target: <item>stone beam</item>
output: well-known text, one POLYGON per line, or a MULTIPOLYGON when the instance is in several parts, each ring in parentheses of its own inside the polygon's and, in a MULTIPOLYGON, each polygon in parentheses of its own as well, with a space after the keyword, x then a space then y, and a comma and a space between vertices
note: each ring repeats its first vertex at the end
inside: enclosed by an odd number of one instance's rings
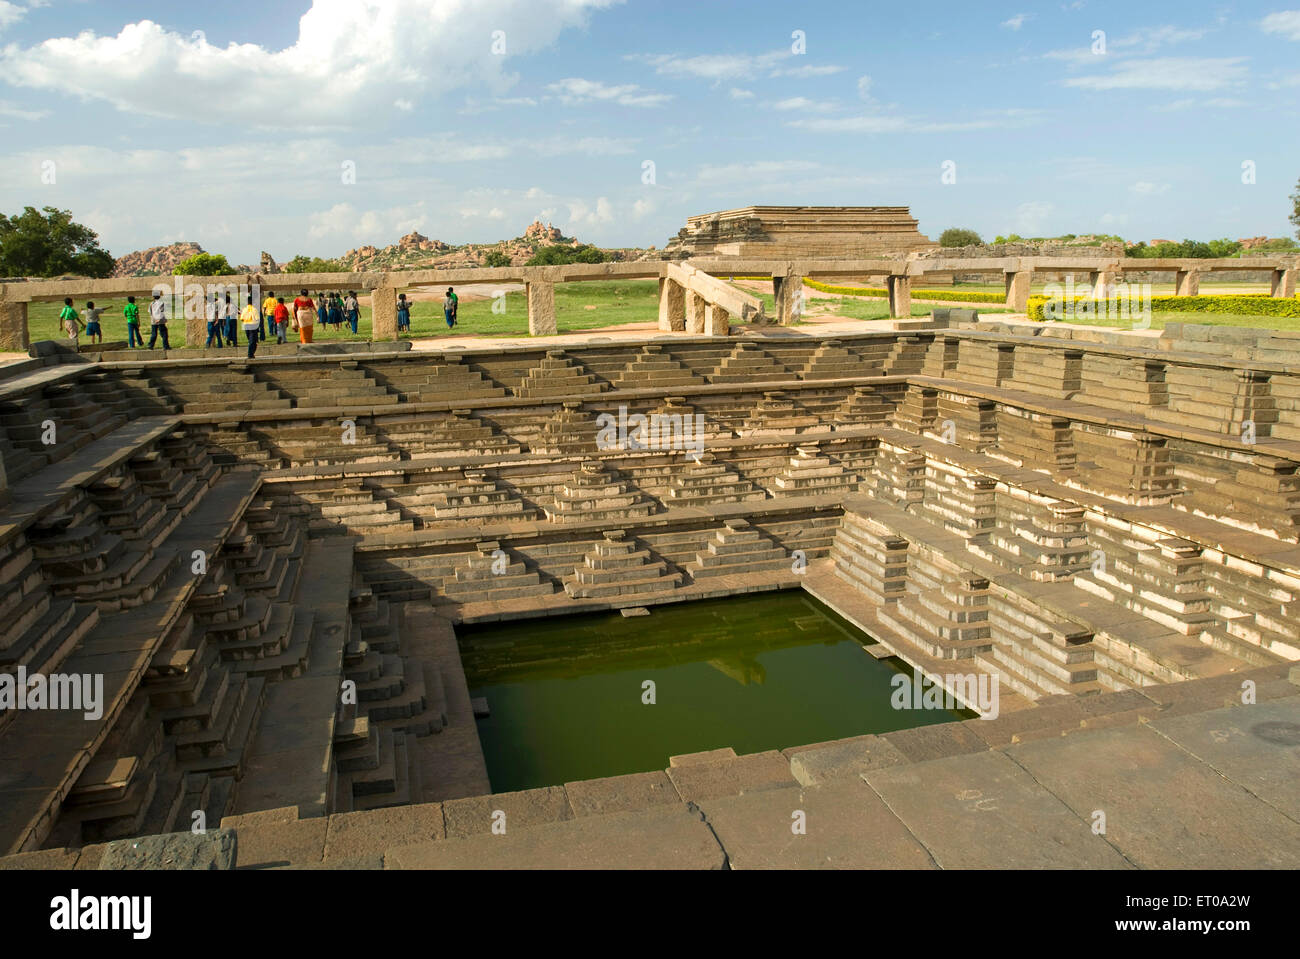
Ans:
POLYGON ((554 294, 554 284, 551 280, 538 277, 529 279, 526 283, 529 334, 535 336, 555 335, 558 331, 556 317, 554 294))
POLYGON ((680 332, 685 330, 685 288, 678 282, 666 276, 660 279, 659 318, 658 325, 660 330, 666 332, 680 332))
POLYGON ((891 318, 911 318, 911 276, 890 275, 887 279, 888 301, 891 318))
POLYGON ((24 302, 16 302, 0 299, 0 352, 17 352, 26 353, 30 345, 28 321, 28 304, 24 302))

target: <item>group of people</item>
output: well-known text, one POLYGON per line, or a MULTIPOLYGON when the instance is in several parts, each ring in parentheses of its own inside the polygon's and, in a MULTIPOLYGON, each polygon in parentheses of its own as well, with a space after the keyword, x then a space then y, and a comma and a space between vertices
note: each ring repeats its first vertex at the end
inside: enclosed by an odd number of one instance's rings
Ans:
MULTIPOLYGON (((247 343, 248 358, 254 357, 258 343, 274 335, 278 344, 287 343, 290 329, 297 332, 301 343, 312 343, 317 324, 340 331, 346 322, 354 335, 358 333, 360 306, 355 292, 349 291, 345 298, 338 293, 317 293, 319 305, 303 288, 291 307, 269 290, 259 307, 250 296, 239 309, 228 292, 222 302, 216 292, 203 302, 207 329, 206 347, 238 346, 238 329, 243 329, 247 343)), ((89 301, 79 317, 71 298, 66 298, 58 319, 74 345, 82 331, 96 343, 103 343, 101 316, 105 311, 89 301)), ((169 349, 166 303, 159 292, 155 292, 149 310, 151 333, 147 347, 152 350, 160 337, 164 349, 169 349)), ((145 342, 140 330, 140 314, 134 295, 130 296, 123 311, 128 331, 128 348, 145 347, 145 342)), ((399 333, 411 331, 411 302, 403 292, 397 300, 397 328, 399 333)), ((447 329, 453 329, 457 322, 458 297, 450 286, 442 302, 447 329)))
MULTIPOLYGON (((75 347, 83 330, 93 343, 103 344, 103 337, 101 317, 106 308, 96 308, 94 303, 89 301, 79 317, 71 297, 65 299, 58 318, 65 332, 75 347)), ((163 349, 170 349, 166 321, 166 306, 159 293, 155 292, 149 308, 151 331, 148 348, 152 350, 161 335, 163 349)), ((145 342, 140 327, 140 313, 134 296, 129 296, 123 311, 127 327, 129 348, 145 347, 145 342)))

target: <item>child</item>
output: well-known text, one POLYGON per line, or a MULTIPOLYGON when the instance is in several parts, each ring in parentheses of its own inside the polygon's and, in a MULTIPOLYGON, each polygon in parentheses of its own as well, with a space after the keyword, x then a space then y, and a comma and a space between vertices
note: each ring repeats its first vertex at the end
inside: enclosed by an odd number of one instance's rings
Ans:
POLYGON ((399 294, 397 306, 397 328, 399 332, 410 330, 410 304, 406 297, 405 293, 399 294))
POLYGON ((144 346, 144 341, 139 329, 139 313, 134 296, 129 296, 124 311, 128 334, 128 348, 132 349, 144 346))
POLYGON ((78 337, 82 326, 81 321, 73 307, 73 302, 71 298, 65 298, 63 307, 59 315, 59 320, 68 337, 72 342, 72 346, 74 350, 78 347, 78 337))
POLYGON ((276 332, 277 344, 285 344, 287 340, 287 333, 289 325, 289 312, 283 297, 278 297, 273 314, 273 322, 276 332))
POLYGON ((350 290, 344 304, 344 315, 354 335, 358 333, 359 311, 359 303, 354 292, 350 290))
POLYGON ((262 314, 257 305, 250 296, 242 312, 241 322, 247 341, 247 358, 252 360, 255 356, 262 320, 262 314))
POLYGON ((449 287, 443 302, 444 314, 448 329, 454 328, 456 321, 456 317, 458 306, 458 297, 454 292, 453 288, 449 287))
POLYGON ((336 331, 340 330, 343 322, 343 308, 342 299, 339 295, 335 294, 332 298, 330 306, 330 321, 336 331))
POLYGON ((102 344, 103 340, 100 318, 105 308, 95 308, 94 302, 87 302, 87 307, 82 314, 85 320, 85 332, 95 343, 102 344))
POLYGON ((225 294, 224 313, 226 344, 237 348, 238 312, 230 294, 225 294))
POLYGON ((223 345, 222 326, 223 321, 219 317, 220 309, 215 292, 205 305, 205 314, 207 330, 207 339, 205 347, 212 347, 214 343, 219 348, 223 345))

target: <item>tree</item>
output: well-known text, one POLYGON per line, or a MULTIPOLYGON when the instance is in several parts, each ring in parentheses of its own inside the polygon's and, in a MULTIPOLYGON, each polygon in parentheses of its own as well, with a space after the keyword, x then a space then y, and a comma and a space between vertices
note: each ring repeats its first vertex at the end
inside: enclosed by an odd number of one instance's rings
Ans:
POLYGON ((344 268, 335 261, 303 255, 297 255, 281 266, 284 273, 329 273, 344 272, 344 268))
POLYGON ((485 267, 506 267, 511 265, 511 258, 502 250, 495 249, 489 251, 485 254, 483 263, 485 267))
POLYGON ((228 262, 224 255, 203 253, 197 253, 177 263, 173 269, 173 275, 186 276, 200 276, 231 275, 237 272, 228 262))
POLYGON ((1290 196, 1293 206, 1293 210, 1288 220, 1297 228, 1296 233, 1297 239, 1300 239, 1300 180, 1298 180, 1296 186, 1296 192, 1290 196))
POLYGON ((66 274, 75 274, 97 278, 111 276, 115 263, 113 256, 99 247, 97 234, 88 227, 74 222, 70 211, 48 207, 38 210, 29 206, 21 214, 10 217, 0 214, 0 275, 50 277, 66 274))
POLYGON ((940 246, 945 248, 956 247, 976 246, 981 245, 983 241, 976 231, 962 228, 948 228, 940 235, 939 242, 940 246))
POLYGON ((591 245, 584 245, 577 247, 569 247, 557 245, 546 245, 536 252, 524 265, 531 266, 558 265, 576 263, 600 263, 608 260, 608 255, 602 250, 591 245))

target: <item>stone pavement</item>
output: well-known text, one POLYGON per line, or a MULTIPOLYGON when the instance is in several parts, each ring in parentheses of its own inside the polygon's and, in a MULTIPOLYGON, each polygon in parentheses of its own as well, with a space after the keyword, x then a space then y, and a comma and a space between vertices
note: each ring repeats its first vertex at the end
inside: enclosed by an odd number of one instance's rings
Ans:
MULTIPOLYGON (((1225 687, 1217 679, 1182 683, 1177 702, 1131 690, 1091 705, 1089 715, 1051 707, 1007 717, 1025 726, 1028 735, 982 732, 1001 721, 971 720, 745 756, 724 749, 674 758, 666 770, 501 794, 302 819, 296 806, 224 818, 220 826, 237 834, 237 868, 511 869, 515 868, 688 869, 839 868, 888 869, 1243 869, 1300 867, 1300 671, 1273 667, 1253 672, 1259 703, 1221 707, 1225 687)), ((47 850, 1 859, 0 868, 97 868, 106 845, 47 850)))

